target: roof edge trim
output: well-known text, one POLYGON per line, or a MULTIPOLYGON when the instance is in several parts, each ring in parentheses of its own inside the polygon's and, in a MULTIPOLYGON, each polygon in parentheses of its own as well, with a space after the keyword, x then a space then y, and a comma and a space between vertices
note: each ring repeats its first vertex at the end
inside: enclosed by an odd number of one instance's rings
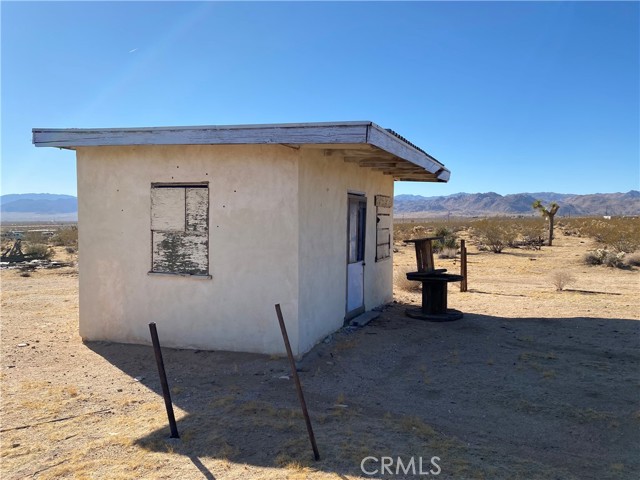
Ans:
POLYGON ((375 124, 373 124, 369 127, 368 142, 373 145, 408 161, 423 168, 431 173, 439 173, 443 171, 449 172, 444 165, 433 157, 419 150, 375 124))
POLYGON ((137 145, 162 145, 269 144, 332 144, 336 143, 355 144, 366 144, 366 131, 371 122, 340 122, 342 123, 254 125, 182 127, 85 129, 33 129, 33 144, 38 147, 124 146, 137 145))
MULTIPOLYGON (((207 126, 120 128, 58 129, 33 128, 33 144, 38 147, 50 147, 69 148, 105 146, 161 145, 274 145, 278 144, 301 145, 307 144, 320 145, 342 144, 349 145, 371 145, 391 154, 399 159, 412 163, 435 176, 435 181, 447 182, 451 172, 440 162, 402 137, 369 121, 348 122, 298 123, 276 124, 207 126)), ((416 175, 416 181, 425 180, 416 175)))

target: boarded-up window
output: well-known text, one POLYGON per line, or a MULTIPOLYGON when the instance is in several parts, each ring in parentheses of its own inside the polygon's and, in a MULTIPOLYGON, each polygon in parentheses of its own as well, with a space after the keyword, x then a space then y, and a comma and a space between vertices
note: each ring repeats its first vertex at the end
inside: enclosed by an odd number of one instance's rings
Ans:
POLYGON ((376 262, 390 257, 391 239, 391 225, 392 203, 392 198, 388 196, 376 195, 375 197, 376 215, 376 262))
POLYGON ((151 271, 155 273, 167 273, 189 275, 209 275, 208 207, 209 203, 209 192, 207 184, 152 184, 151 193, 152 267, 151 271))

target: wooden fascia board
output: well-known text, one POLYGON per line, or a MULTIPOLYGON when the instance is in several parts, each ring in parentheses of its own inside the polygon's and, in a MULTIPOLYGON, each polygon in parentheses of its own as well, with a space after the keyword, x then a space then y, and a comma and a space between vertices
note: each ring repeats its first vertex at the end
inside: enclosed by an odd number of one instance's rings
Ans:
MULTIPOLYGON (((349 145, 357 145, 359 149, 373 148, 381 150, 379 157, 390 156, 392 161, 396 158, 407 162, 435 175, 439 181, 449 181, 450 171, 432 157, 416 149, 404 141, 371 122, 339 122, 331 123, 253 125, 174 127, 92 129, 33 129, 33 144, 39 147, 57 147, 66 148, 102 146, 153 145, 238 145, 261 144, 282 144, 291 146, 306 145, 334 145, 342 147, 349 145)), ((367 151, 356 153, 353 157, 361 156, 364 161, 368 155, 367 151)))
POLYGON ((311 124, 307 125, 295 124, 273 125, 264 126, 194 127, 135 128, 117 129, 33 129, 33 144, 39 147, 123 146, 130 145, 177 145, 236 144, 366 144, 368 123, 359 122, 339 124, 311 124))
POLYGON ((401 176, 395 176, 393 177, 395 181, 413 182, 434 183, 444 183, 440 180, 429 178, 406 177, 401 176))
POLYGON ((438 179, 438 181, 443 182, 448 182, 450 178, 451 173, 448 169, 444 168, 442 170, 436 173, 436 175, 438 179))
POLYGON ((443 182, 447 182, 450 177, 450 171, 443 167, 438 171, 434 173, 430 173, 424 170, 424 169, 409 162, 403 162, 397 164, 395 168, 391 169, 383 169, 383 173, 393 175, 396 177, 405 177, 414 176, 417 178, 403 178, 403 181, 422 181, 443 182))

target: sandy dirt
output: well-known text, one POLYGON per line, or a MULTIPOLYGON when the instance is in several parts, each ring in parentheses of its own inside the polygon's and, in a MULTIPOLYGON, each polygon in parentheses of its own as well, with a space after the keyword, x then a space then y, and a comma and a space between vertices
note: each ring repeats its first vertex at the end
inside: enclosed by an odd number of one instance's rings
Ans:
MULTIPOLYGON (((75 269, 39 270, 24 278, 18 271, 2 271, 1 379, 2 385, 1 468, 2 479, 63 478, 352 479, 356 478, 635 479, 640 475, 639 271, 582 265, 581 258, 592 245, 588 239, 559 236, 554 246, 540 251, 510 249, 498 255, 469 248, 469 292, 460 293, 458 284, 449 285, 449 305, 466 313, 463 319, 452 323, 430 323, 405 317, 404 310, 420 303, 420 292, 403 289, 405 282, 398 281, 394 303, 366 328, 342 330, 318 345, 298 364, 322 459, 314 462, 286 359, 240 353, 163 350, 181 439, 170 439, 152 348, 101 342, 82 343, 77 331, 77 273, 75 269), (359 469, 363 457, 424 458, 424 470, 429 470, 431 458, 437 455, 440 475, 394 475, 368 475, 359 469), (576 280, 563 291, 556 291, 552 276, 558 269, 570 273, 576 280)), ((413 248, 398 244, 394 262, 399 272, 414 268, 413 248)), ((460 261, 436 260, 436 265, 457 273, 460 261)), ((369 462, 369 472, 381 464, 369 462)))

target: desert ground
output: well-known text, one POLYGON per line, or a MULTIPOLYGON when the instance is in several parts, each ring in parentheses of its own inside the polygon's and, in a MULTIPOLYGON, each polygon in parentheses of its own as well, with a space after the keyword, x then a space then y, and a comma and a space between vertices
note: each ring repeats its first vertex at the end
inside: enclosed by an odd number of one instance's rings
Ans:
MULTIPOLYGON (((449 284, 449 306, 464 311, 464 319, 448 323, 432 323, 405 317, 405 308, 420 303, 420 293, 402 280, 402 274, 416 265, 412 247, 397 243, 394 261, 398 274, 394 303, 385 307, 380 317, 361 329, 345 328, 321 342, 299 362, 299 371, 322 460, 314 461, 286 359, 252 354, 163 349, 181 439, 170 439, 152 347, 99 342, 83 343, 78 334, 78 279, 75 267, 35 271, 26 276, 17 270, 2 270, 1 378, 1 477, 6 480, 27 478, 272 479, 438 478, 455 479, 636 479, 640 474, 639 268, 622 269, 584 265, 582 255, 596 246, 591 239, 558 234, 554 246, 539 250, 509 249, 498 255, 468 246, 469 291, 461 293, 458 284, 449 284), (419 475, 387 472, 368 475, 360 470, 361 460, 366 457, 423 458, 428 472, 432 457, 438 457, 439 474, 419 475), (556 271, 569 272, 575 281, 558 292, 552 280, 556 271)), ((436 259, 437 266, 457 273, 460 260, 436 259)), ((59 248, 56 253, 63 261, 74 257, 59 248)), ((369 472, 381 465, 370 461, 369 472)))

